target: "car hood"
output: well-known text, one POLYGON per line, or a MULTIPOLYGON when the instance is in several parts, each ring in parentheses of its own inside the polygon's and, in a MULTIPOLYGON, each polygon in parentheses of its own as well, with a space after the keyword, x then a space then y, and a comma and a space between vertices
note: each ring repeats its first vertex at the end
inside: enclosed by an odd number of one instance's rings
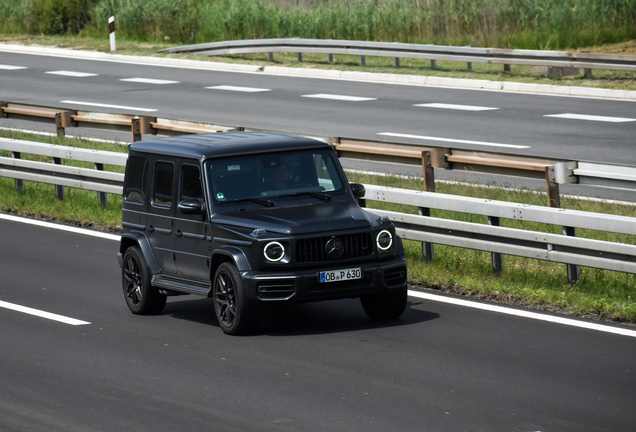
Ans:
POLYGON ((264 207, 230 211, 217 214, 213 216, 213 222, 217 224, 224 224, 249 228, 261 228, 271 232, 286 234, 304 234, 309 233, 362 228, 372 226, 370 215, 356 205, 345 201, 339 202, 325 202, 309 203, 301 205, 268 208, 264 207))

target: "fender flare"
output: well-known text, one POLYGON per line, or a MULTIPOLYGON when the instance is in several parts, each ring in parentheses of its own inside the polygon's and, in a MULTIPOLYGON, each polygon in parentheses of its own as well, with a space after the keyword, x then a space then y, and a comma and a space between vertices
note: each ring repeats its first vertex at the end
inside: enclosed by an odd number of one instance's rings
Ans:
POLYGON ((220 248, 214 250, 212 254, 211 277, 213 277, 217 267, 223 262, 232 261, 240 273, 252 270, 247 257, 242 249, 229 245, 225 245, 220 248))
POLYGON ((133 231, 123 234, 120 241, 120 249, 119 254, 120 260, 122 259, 126 249, 131 246, 138 246, 143 254, 150 270, 153 275, 159 273, 159 269, 154 256, 148 239, 146 235, 142 233, 133 231))

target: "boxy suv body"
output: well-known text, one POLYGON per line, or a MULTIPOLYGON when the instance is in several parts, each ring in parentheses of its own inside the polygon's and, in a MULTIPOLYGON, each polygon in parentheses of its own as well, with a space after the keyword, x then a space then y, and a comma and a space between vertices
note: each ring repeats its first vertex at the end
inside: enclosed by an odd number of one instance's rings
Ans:
POLYGON ((241 334, 253 331, 259 323, 262 307, 271 302, 298 302, 359 297, 367 314, 374 319, 396 318, 403 313, 406 303, 406 265, 402 244, 389 218, 376 216, 362 209, 356 200, 364 195, 363 185, 348 183, 332 146, 314 139, 282 134, 238 132, 182 136, 141 141, 130 145, 125 177, 122 223, 123 229, 119 254, 124 295, 130 310, 137 314, 152 314, 162 312, 168 295, 198 294, 214 298, 215 314, 224 333, 241 334))

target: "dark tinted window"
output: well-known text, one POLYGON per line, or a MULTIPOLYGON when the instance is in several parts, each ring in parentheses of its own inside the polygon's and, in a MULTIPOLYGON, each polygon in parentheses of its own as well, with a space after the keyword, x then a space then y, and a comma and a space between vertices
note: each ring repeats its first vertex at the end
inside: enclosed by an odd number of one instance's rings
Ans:
POLYGON ((181 180, 181 200, 196 198, 202 199, 203 197, 200 174, 200 170, 198 166, 189 165, 185 165, 182 167, 181 180))
POLYGON ((127 162, 125 180, 124 197, 126 201, 130 202, 143 204, 145 201, 143 190, 143 181, 145 174, 146 158, 134 157, 129 157, 127 162))
POLYGON ((154 204, 168 207, 172 205, 173 189, 174 166, 172 163, 162 162, 157 162, 155 169, 154 190, 154 204))

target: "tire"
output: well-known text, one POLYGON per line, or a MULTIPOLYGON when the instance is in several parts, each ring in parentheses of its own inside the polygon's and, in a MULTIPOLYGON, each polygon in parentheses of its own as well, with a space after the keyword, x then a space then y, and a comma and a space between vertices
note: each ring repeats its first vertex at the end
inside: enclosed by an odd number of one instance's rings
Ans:
POLYGON ((394 289, 382 294, 374 294, 363 296, 360 298, 364 311, 371 319, 376 320, 396 319, 402 315, 406 307, 408 294, 406 285, 402 288, 394 289))
POLYGON ((234 335, 243 335, 251 333, 255 331, 260 323, 260 310, 259 305, 246 298, 242 280, 235 266, 229 263, 222 263, 217 270, 214 278, 213 289, 213 294, 215 314, 218 320, 219 325, 225 334, 234 335))
POLYGON ((122 283, 123 291, 127 305, 133 314, 146 315, 158 314, 164 309, 166 302, 166 296, 159 294, 158 290, 151 285, 150 271, 146 261, 140 249, 136 246, 132 246, 127 249, 123 256, 122 277, 122 283))

